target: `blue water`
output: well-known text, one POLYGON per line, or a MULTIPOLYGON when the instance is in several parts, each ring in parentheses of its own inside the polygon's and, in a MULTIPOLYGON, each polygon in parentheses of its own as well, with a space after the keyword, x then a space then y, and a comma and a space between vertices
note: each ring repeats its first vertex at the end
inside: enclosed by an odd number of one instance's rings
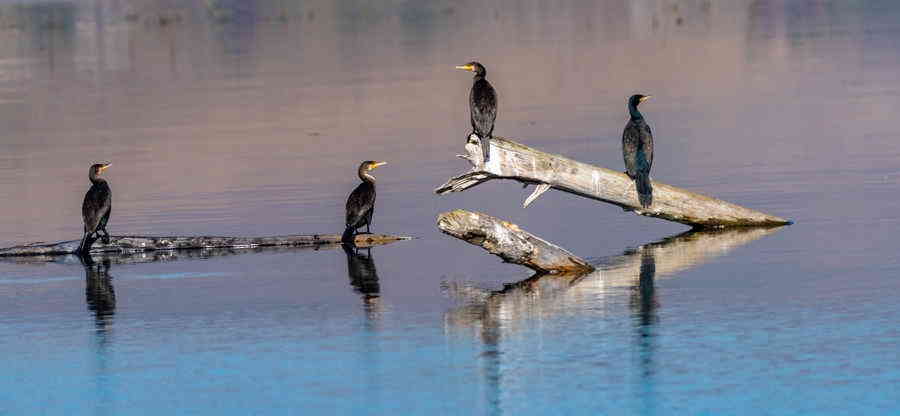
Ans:
POLYGON ((900 260, 895 236, 900 224, 900 134, 895 121, 900 108, 900 6, 892 2, 750 1, 725 4, 695 1, 534 4, 509 2, 368 4, 352 2, 191 2, 179 4, 133 0, 65 3, 17 2, 0 5, 0 167, 0 245, 76 239, 88 165, 106 159, 115 205, 109 228, 115 234, 263 235, 340 232, 344 199, 357 183, 355 168, 362 159, 389 160, 379 171, 374 231, 417 237, 351 254, 334 247, 97 258, 87 267, 71 257, 0 260, 0 415, 73 414, 353 414, 900 415, 900 260), (471 77, 452 68, 473 58, 481 59, 501 97, 496 133, 544 150, 620 170, 619 136, 626 120, 625 98, 636 91, 654 95, 643 107, 657 139, 653 178, 791 219, 797 223, 778 229, 679 236, 686 228, 555 191, 522 210, 521 201, 531 192, 512 182, 491 181, 460 194, 438 197, 432 190, 469 167, 457 157, 469 124, 465 100, 471 77), (437 231, 435 216, 456 208, 478 210, 507 219, 592 261, 599 271, 574 281, 564 277, 529 278, 531 273, 437 231))

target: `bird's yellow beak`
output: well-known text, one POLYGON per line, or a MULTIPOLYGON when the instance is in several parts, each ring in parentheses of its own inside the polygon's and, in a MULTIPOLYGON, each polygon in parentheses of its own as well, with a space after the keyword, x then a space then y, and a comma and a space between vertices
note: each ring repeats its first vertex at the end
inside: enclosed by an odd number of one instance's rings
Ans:
POLYGON ((387 162, 383 161, 379 161, 381 162, 375 162, 372 166, 373 169, 387 164, 387 162))
POLYGON ((460 65, 462 66, 457 66, 454 68, 458 69, 470 71, 474 71, 474 66, 472 65, 460 65))
POLYGON ((111 166, 111 163, 106 163, 108 164, 105 164, 99 168, 99 171, 102 172, 111 166))
POLYGON ((653 97, 649 95, 645 96, 644 96, 640 99, 639 103, 640 101, 641 103, 653 97))

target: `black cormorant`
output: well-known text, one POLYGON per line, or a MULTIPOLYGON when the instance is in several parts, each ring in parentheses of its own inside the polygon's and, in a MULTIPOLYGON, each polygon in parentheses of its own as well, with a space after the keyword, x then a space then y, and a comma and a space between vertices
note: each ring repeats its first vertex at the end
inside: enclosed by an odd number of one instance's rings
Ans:
POLYGON ((473 61, 464 65, 458 66, 456 68, 470 71, 475 73, 473 86, 470 92, 469 100, 470 110, 470 119, 474 134, 478 135, 481 141, 483 153, 484 162, 489 161, 490 149, 489 142, 491 138, 497 113, 497 96, 495 90, 486 79, 486 70, 483 65, 478 62, 473 61))
POLYGON ((111 211, 111 190, 106 180, 100 177, 103 171, 112 164, 104 163, 92 165, 89 172, 89 178, 92 183, 91 187, 85 195, 83 203, 82 210, 84 225, 84 234, 79 249, 79 253, 85 253, 89 252, 91 246, 96 239, 95 234, 100 237, 100 231, 103 232, 102 238, 105 243, 109 244, 109 234, 106 227, 111 211))
POLYGON ((342 237, 342 241, 348 243, 352 243, 357 230, 365 225, 367 234, 368 233, 374 211, 376 195, 375 184, 375 178, 369 172, 374 169, 386 164, 387 162, 365 161, 360 164, 358 171, 358 176, 363 182, 353 190, 349 196, 346 203, 346 228, 342 237))
POLYGON ((637 108, 639 104, 651 97, 639 94, 630 97, 628 101, 628 107, 630 114, 630 118, 624 130, 622 138, 622 146, 623 156, 626 168, 626 174, 635 181, 640 204, 645 208, 649 207, 652 203, 652 188, 649 176, 653 160, 653 138, 650 128, 637 108))

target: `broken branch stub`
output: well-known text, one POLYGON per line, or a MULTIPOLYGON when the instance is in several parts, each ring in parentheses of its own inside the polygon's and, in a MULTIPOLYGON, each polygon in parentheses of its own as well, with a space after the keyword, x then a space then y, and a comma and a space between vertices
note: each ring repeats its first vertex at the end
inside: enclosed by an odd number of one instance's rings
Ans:
POLYGON ((434 191, 438 194, 460 192, 492 179, 511 179, 527 184, 539 185, 524 203, 526 207, 551 187, 562 191, 616 205, 640 215, 659 218, 684 224, 697 228, 719 228, 735 226, 770 226, 791 224, 788 220, 665 184, 653 181, 653 204, 646 209, 640 205, 633 181, 623 173, 575 161, 562 156, 543 152, 495 135, 490 142, 491 157, 488 163, 484 163, 477 137, 470 138, 466 145, 467 155, 459 155, 474 166, 470 172, 452 178, 434 191))
POLYGON ((556 273, 565 272, 586 273, 592 271, 593 267, 585 261, 564 249, 522 230, 516 225, 482 213, 459 210, 439 214, 437 224, 442 232, 481 247, 509 262, 525 266, 542 273, 556 273))

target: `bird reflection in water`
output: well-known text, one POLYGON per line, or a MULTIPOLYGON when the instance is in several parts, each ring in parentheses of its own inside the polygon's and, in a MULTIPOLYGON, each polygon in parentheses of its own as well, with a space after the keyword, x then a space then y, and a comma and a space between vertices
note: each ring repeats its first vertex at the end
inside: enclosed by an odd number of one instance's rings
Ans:
POLYGON ((347 257, 348 276, 350 280, 350 284, 356 292, 360 294, 367 319, 369 323, 374 323, 380 320, 382 309, 379 280, 371 252, 371 248, 364 249, 366 253, 362 254, 359 249, 346 244, 341 245, 347 257))
POLYGON ((656 310, 658 305, 655 293, 655 286, 654 279, 656 271, 655 254, 652 249, 643 249, 640 254, 640 265, 638 278, 636 284, 632 289, 631 300, 631 305, 639 328, 646 328, 657 322, 656 310))
POLYGON ((112 282, 112 278, 109 274, 110 265, 110 261, 107 257, 97 264, 89 254, 81 257, 85 272, 85 296, 88 309, 94 314, 96 328, 100 332, 105 332, 107 328, 111 325, 113 316, 116 308, 116 300, 115 291, 112 282))
POLYGON ((115 389, 110 380, 109 373, 110 349, 112 338, 112 328, 113 318, 116 308, 116 296, 111 277, 109 273, 111 262, 109 258, 105 258, 101 261, 96 263, 89 253, 79 256, 85 271, 85 297, 88 310, 92 312, 94 317, 95 335, 94 386, 96 397, 95 403, 96 409, 95 414, 116 414, 115 407, 111 404, 115 402, 113 393, 115 389))
POLYGON ((655 326, 658 322, 657 310, 659 305, 656 296, 655 288, 656 260, 655 256, 656 251, 651 247, 642 247, 640 251, 640 267, 636 283, 631 289, 630 305, 635 326, 635 350, 640 378, 640 401, 644 407, 642 414, 656 414, 654 406, 656 402, 654 385, 656 340, 655 333, 655 326))
POLYGON ((352 289, 359 294, 362 300, 365 317, 364 326, 365 330, 359 343, 360 353, 360 359, 364 368, 365 400, 374 413, 379 414, 383 401, 382 387, 385 381, 381 379, 382 367, 382 350, 379 331, 383 310, 383 305, 380 296, 380 284, 371 251, 371 247, 363 249, 365 254, 361 253, 359 248, 346 244, 341 244, 347 258, 348 275, 352 289))

